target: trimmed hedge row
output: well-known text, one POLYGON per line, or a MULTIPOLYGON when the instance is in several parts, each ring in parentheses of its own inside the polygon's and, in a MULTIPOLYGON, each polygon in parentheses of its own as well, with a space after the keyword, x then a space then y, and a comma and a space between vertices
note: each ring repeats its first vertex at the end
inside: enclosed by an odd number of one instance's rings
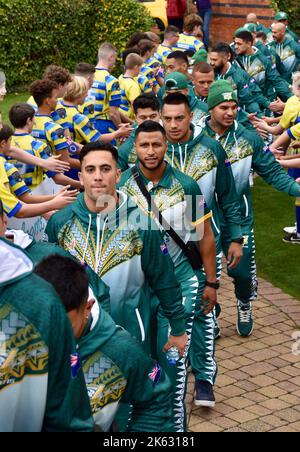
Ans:
POLYGON ((0 67, 6 74, 8 87, 17 87, 24 86, 40 76, 48 64, 59 64, 73 71, 76 63, 83 61, 95 63, 98 48, 101 42, 108 41, 113 43, 119 50, 123 49, 126 42, 132 33, 138 30, 149 30, 153 22, 143 5, 134 0, 0 0, 0 67))

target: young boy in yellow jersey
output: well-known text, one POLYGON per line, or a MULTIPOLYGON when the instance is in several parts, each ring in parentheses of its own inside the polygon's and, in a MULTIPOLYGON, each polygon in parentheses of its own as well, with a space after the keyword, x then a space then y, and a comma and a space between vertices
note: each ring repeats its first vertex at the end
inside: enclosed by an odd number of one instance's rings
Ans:
POLYGON ((133 103, 136 98, 141 94, 141 90, 139 84, 136 80, 136 78, 139 74, 144 61, 139 55, 132 53, 127 56, 125 63, 125 74, 119 77, 119 81, 121 92, 121 103, 120 110, 126 115, 133 121, 135 117, 133 109, 133 103))
POLYGON ((94 124, 95 122, 95 97, 91 95, 91 90, 96 70, 94 65, 89 63, 81 62, 76 65, 75 71, 75 75, 85 78, 88 84, 89 93, 85 99, 83 104, 78 106, 79 112, 87 116, 90 121, 94 124))
MULTIPOLYGON (((9 119, 15 130, 12 140, 12 145, 17 147, 29 154, 46 160, 53 155, 50 146, 34 138, 31 134, 34 123, 35 112, 33 108, 26 103, 17 103, 9 110, 9 119)), ((64 175, 49 171, 42 170, 43 168, 33 165, 23 164, 19 162, 15 162, 15 166, 19 171, 24 181, 29 189, 33 190, 39 186, 44 181, 45 177, 53 178, 54 182, 60 185, 69 185, 77 189, 81 189, 79 181, 74 180, 64 175)))

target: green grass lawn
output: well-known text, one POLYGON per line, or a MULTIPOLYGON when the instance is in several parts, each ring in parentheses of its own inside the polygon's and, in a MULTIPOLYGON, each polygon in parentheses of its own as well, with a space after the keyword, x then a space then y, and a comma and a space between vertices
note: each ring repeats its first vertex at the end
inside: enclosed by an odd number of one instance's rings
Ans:
POLYGON ((13 104, 17 103, 18 102, 22 102, 26 101, 29 97, 29 93, 11 93, 6 96, 3 103, 1 104, 0 105, 0 110, 2 114, 3 123, 4 122, 9 123, 8 114, 9 110, 13 104))
POLYGON ((281 241, 284 235, 283 228, 286 226, 293 226, 295 222, 295 199, 280 193, 265 183, 260 178, 256 178, 253 194, 253 202, 255 221, 255 232, 258 270, 259 275, 269 281, 276 286, 300 300, 300 273, 298 268, 300 255, 300 246, 286 244, 281 241))

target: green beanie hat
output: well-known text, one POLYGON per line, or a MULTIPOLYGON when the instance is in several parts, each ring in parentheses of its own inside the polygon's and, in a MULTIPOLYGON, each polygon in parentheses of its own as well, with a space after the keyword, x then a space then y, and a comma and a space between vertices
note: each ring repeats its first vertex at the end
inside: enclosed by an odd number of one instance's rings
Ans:
POLYGON ((288 20, 288 14, 282 11, 279 12, 275 15, 274 19, 278 21, 283 20, 288 20))
POLYGON ((208 54, 208 53, 205 48, 201 48, 198 52, 195 53, 191 59, 191 65, 193 65, 197 63, 203 62, 207 62, 208 54))
POLYGON ((183 74, 179 72, 172 72, 166 76, 164 83, 164 87, 166 91, 176 91, 188 88, 188 84, 187 77, 183 74))
POLYGON ((208 110, 210 110, 222 103, 230 101, 235 101, 238 105, 238 99, 236 94, 231 85, 229 81, 223 80, 218 80, 211 85, 208 96, 207 102, 208 106, 208 110))

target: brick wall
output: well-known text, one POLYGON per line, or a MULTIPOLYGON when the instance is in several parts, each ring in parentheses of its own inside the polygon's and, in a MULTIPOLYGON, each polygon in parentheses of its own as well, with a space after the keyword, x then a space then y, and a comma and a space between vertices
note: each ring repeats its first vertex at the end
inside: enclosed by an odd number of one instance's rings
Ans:
POLYGON ((270 4, 268 0, 243 0, 231 0, 231 2, 227 2, 226 0, 213 0, 213 12, 214 12, 211 29, 211 37, 212 43, 218 42, 220 41, 231 42, 236 29, 241 26, 246 22, 246 16, 251 12, 256 13, 260 22, 269 27, 272 23, 272 18, 274 17, 274 13, 270 6, 270 4))

